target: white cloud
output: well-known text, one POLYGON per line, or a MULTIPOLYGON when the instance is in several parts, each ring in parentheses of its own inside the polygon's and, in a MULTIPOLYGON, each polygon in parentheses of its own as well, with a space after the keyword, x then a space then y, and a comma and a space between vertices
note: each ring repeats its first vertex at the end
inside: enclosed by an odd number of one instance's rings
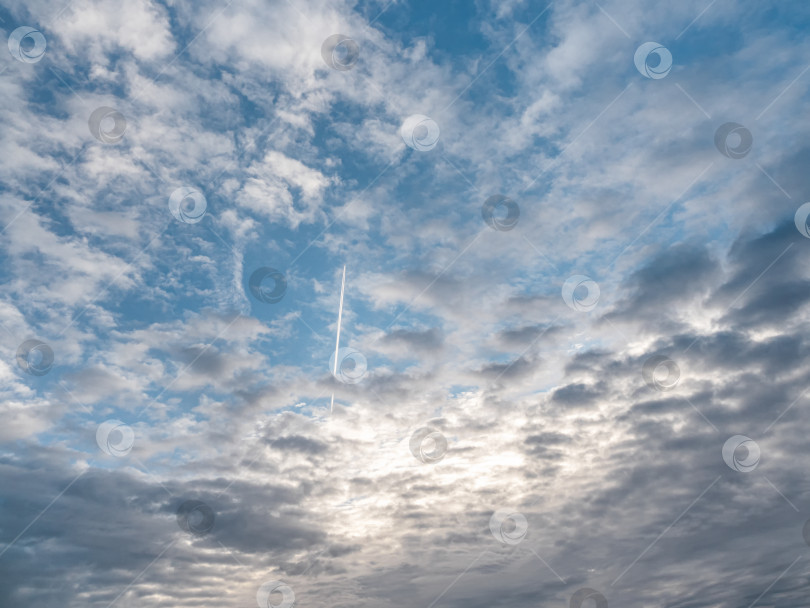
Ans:
MULTIPOLYGON (((514 41, 536 14, 528 2, 497 3, 452 28, 478 28, 486 44, 451 52, 430 21, 401 32, 412 8, 396 2, 372 29, 359 14, 375 15, 388 4, 350 6, 341 2, 119 3, 76 1, 49 29, 49 55, 37 65, 12 64, 3 76, 3 212, 5 257, 0 316, 8 334, 0 374, 6 385, 3 471, 8 541, 79 473, 70 463, 93 459, 93 466, 7 554, 14 582, 0 588, 0 603, 109 604, 172 540, 178 541, 118 600, 120 605, 246 605, 265 578, 289 580, 301 602, 364 606, 428 605, 447 588, 446 604, 523 606, 527 601, 565 604, 582 585, 610 592, 610 603, 750 604, 780 573, 785 552, 801 551, 796 522, 763 513, 795 513, 769 486, 726 477, 614 588, 609 583, 724 469, 718 451, 727 429, 760 434, 774 484, 796 503, 802 475, 793 460, 806 436, 800 407, 786 408, 803 391, 807 287, 799 235, 778 230, 802 192, 806 121, 798 109, 808 81, 799 78, 760 123, 756 116, 799 74, 783 39, 757 25, 756 2, 733 13, 710 7, 691 31, 721 25, 746 43, 716 60, 699 60, 703 48, 685 35, 672 75, 646 82, 631 65, 637 37, 670 43, 705 6, 700 0, 666 8, 635 0, 601 4, 634 39, 629 41, 597 6, 563 1, 514 41), (358 385, 337 383, 325 365, 334 347, 339 267, 349 265, 342 343, 362 349, 370 366, 358 385), (137 436, 131 460, 112 461, 99 453, 93 436, 100 420, 125 417, 137 436), (738 119, 753 128, 756 150, 740 163, 721 157, 711 141, 718 122, 738 119), (643 357, 659 350, 677 358, 684 378, 677 393, 658 394, 643 383, 643 357), (588 316, 567 309, 559 286, 573 271, 593 274, 603 291, 599 307, 588 316), (245 293, 246 274, 265 264, 283 269, 289 286, 282 302, 264 306, 245 293), (174 513, 186 496, 209 501, 218 518, 208 538, 181 537, 174 513), (405 148, 397 129, 409 113, 428 113, 441 127, 440 145, 427 154, 405 148), (504 505, 526 513, 531 534, 515 549, 499 545, 488 531, 490 514, 504 505), (52 344, 58 365, 43 378, 28 377, 15 363, 17 345, 35 335, 52 344), (88 113, 101 104, 117 107, 129 125, 121 145, 104 146, 87 132, 88 113), (362 52, 355 70, 340 73, 324 66, 319 45, 335 31, 356 37, 362 52), (180 184, 204 190, 209 212, 199 224, 183 224, 169 215, 166 198, 180 184), (510 233, 490 230, 481 219, 482 202, 500 191, 520 203, 520 223, 510 233), (409 451, 412 432, 428 424, 444 433, 450 450, 437 465, 423 465, 409 451), (63 382, 94 413, 85 413, 57 382, 63 382), (563 584, 528 549, 533 549, 569 582, 563 584), (794 196, 785 198, 756 163, 794 196), (676 86, 676 82, 710 113, 709 119, 676 86), (81 592, 54 584, 79 579, 81 592), (783 411, 785 422, 761 433, 783 411)), ((796 606, 789 588, 774 587, 770 602, 796 606)), ((54 8, 43 1, 27 9, 46 24, 54 8)))

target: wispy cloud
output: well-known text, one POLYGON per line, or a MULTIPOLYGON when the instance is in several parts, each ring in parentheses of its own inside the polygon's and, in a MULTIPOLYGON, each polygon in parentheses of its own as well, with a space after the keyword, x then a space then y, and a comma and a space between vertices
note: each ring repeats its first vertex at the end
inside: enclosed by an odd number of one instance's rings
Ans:
POLYGON ((257 602, 367 606, 599 606, 803 606, 808 533, 802 457, 808 426, 805 414, 810 233, 794 217, 806 190, 808 120, 801 104, 810 84, 805 64, 810 14, 803 3, 687 2, 665 7, 648 0, 445 3, 371 1, 185 2, 77 0, 6 4, 0 22, 11 49, 0 65, 2 277, 0 284, 2 425, 0 429, 0 604, 80 606, 246 606, 257 602), (334 340, 344 264, 347 268, 338 354, 334 340), (22 29, 42 32, 44 53, 22 29))

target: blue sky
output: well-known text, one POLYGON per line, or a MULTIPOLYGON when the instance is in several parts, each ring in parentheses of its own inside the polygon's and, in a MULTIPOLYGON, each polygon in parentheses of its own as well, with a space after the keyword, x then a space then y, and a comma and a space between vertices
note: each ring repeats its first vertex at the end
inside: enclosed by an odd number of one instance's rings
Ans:
POLYGON ((4 424, 0 428, 0 604, 12 606, 225 606, 266 605, 399 606, 571 606, 594 589, 591 605, 648 607, 804 606, 808 574, 803 527, 810 514, 802 456, 808 423, 805 411, 810 239, 794 226, 794 214, 807 199, 808 6, 801 2, 695 0, 668 7, 648 0, 447 2, 297 0, 228 2, 73 0, 4 3, 0 23, 10 47, 1 63, 0 308, 4 424), (671 71, 650 79, 633 62, 638 48, 651 41, 670 52, 671 71), (321 47, 337 33, 357 45, 356 61, 345 70, 327 64, 321 47), (249 277, 264 267, 287 285, 271 303, 251 295, 249 277), (489 225, 481 214, 491 196, 507 197, 520 216, 506 227, 502 205, 489 225), (724 141, 733 150, 747 132, 754 143, 733 158, 715 145, 715 134, 728 122, 741 126, 724 141), (420 149, 401 132, 428 123, 439 138, 420 149), (341 374, 332 369, 344 265, 346 276, 340 335, 341 374), (647 361, 670 361, 677 377, 644 373, 647 361), (40 353, 53 353, 52 367, 36 373, 40 353))

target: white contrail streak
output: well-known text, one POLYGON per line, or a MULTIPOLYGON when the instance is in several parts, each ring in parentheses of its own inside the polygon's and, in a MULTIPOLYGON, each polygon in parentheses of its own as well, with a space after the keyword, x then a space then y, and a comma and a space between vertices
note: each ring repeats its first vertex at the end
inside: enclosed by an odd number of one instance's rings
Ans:
MULTIPOLYGON (((337 373, 339 345, 342 317, 345 285, 346 265, 344 265, 343 271, 341 288, 339 306, 339 311, 337 327, 335 358, 333 369, 333 374, 336 378, 337 373)), ((330 408, 330 412, 332 412, 334 401, 334 393, 332 393, 330 408)))

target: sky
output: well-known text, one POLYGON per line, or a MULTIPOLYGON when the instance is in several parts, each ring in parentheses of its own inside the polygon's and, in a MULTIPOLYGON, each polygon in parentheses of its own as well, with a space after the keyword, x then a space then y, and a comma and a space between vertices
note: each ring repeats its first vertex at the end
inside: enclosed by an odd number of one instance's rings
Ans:
POLYGON ((465 608, 797 608, 806 606, 810 571, 810 479, 806 462, 810 399, 810 264, 809 192, 810 5, 801 0, 685 0, 674 4, 645 0, 358 0, 6 0, 0 7, 0 88, 0 392, 0 605, 56 607, 465 608))

